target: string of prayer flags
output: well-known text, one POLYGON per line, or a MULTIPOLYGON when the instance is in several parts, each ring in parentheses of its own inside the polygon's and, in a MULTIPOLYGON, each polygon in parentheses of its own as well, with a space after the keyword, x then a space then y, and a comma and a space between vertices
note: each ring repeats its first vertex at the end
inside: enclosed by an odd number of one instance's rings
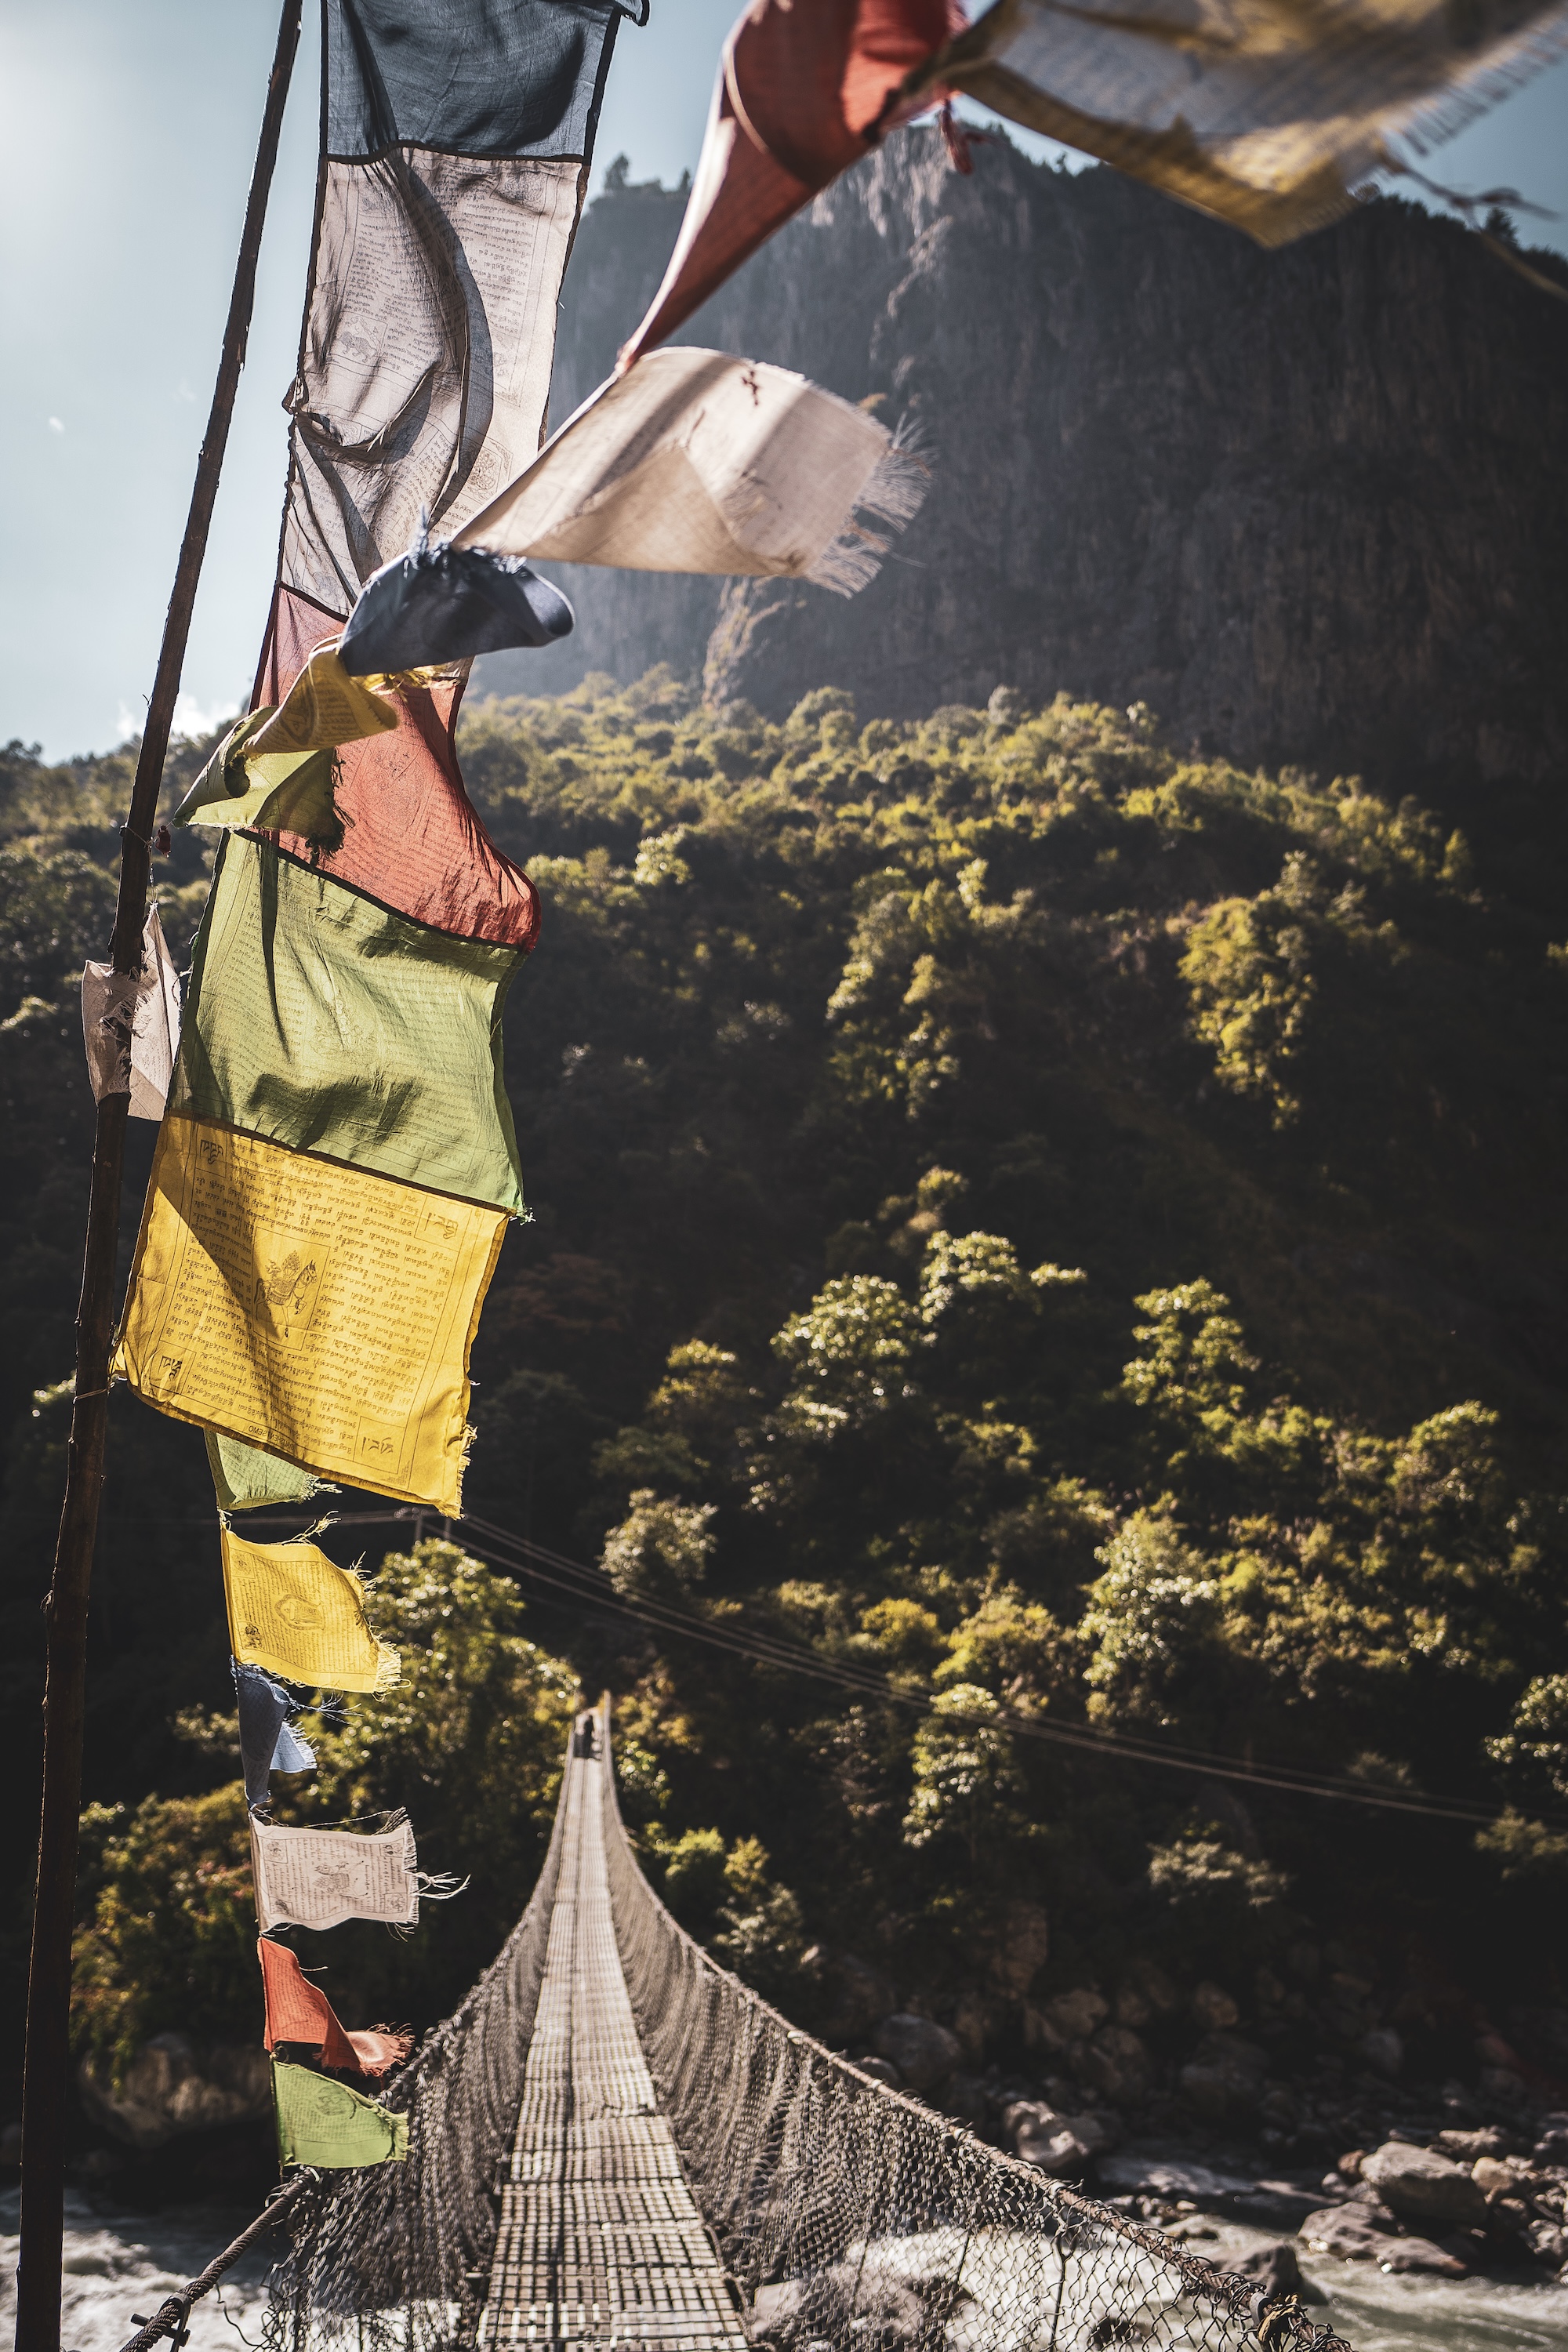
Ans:
POLYGON ((279 2163, 332 2169, 365 2167, 407 2158, 408 2118, 385 2108, 349 2086, 307 2068, 274 2059, 271 2070, 279 2163))
POLYGON ((345 1692, 384 1691, 396 1685, 400 1673, 399 1653, 372 1634, 365 1616, 363 1586, 355 1575, 336 1566, 317 1546, 306 1541, 268 1545, 253 1544, 225 1528, 221 1541, 231 1646, 236 1660, 300 1684, 345 1692))
POLYGON ((265 2046, 270 2053, 280 2043, 319 2048, 322 2066, 377 2078, 405 2060, 412 2046, 412 2034, 383 2028, 345 2032, 323 1993, 304 1975, 297 1953, 266 1935, 258 1939, 266 2007, 265 2046))
POLYGON ((315 1769, 315 1758, 310 1748, 293 1728, 289 1719, 296 1711, 296 1703, 287 1691, 257 1667, 236 1661, 232 1669, 237 1695, 239 1737, 247 1803, 251 1808, 268 1805, 270 1798, 269 1774, 273 1770, 292 1773, 315 1769))
POLYGON ((1245 231, 1271 247, 1342 216, 1376 173, 1401 169, 1388 142, 1403 138, 1421 152, 1563 50, 1568 20, 1561 0, 1478 0, 1461 10, 1439 0, 1335 0, 1308 9, 1282 0, 997 0, 904 83, 906 101, 958 90, 1008 117, 1095 156, 1245 231))
POLYGON ((418 1871, 413 1831, 406 1820, 374 1834, 279 1826, 253 1816, 250 1827, 258 1922, 263 1932, 289 1924, 322 1931, 356 1917, 410 1927, 417 1923, 420 1895, 426 1884, 418 1871))
POLYGON ((119 974, 110 963, 88 961, 83 968, 81 1004, 85 1052, 95 1102, 113 1094, 129 1094, 129 1116, 155 1121, 163 1118, 180 1037, 181 1015, 179 981, 164 939, 156 905, 148 906, 143 930, 142 971, 138 974, 119 974))
POLYGON ((523 474, 467 526, 458 544, 507 555, 522 550, 578 562, 671 572, 802 577, 847 594, 873 576, 888 546, 887 532, 902 527, 918 509, 929 481, 928 468, 872 416, 786 370, 700 349, 676 348, 651 354, 628 374, 607 383, 572 417, 523 474))
POLYGON ((647 314, 619 355, 623 370, 677 330, 779 227, 897 125, 931 104, 942 90, 925 90, 910 103, 900 88, 966 20, 958 0, 752 0, 726 40, 696 176, 670 263, 647 314))
MULTIPOLYGON (((227 834, 196 943, 182 1053, 154 1161, 115 1364, 146 1402, 312 1473, 458 1514, 467 1437, 468 1351, 507 1223, 523 1206, 516 1140, 500 1071, 500 1010, 537 917, 532 891, 514 867, 475 913, 492 936, 451 937, 397 911, 403 875, 392 866, 374 898, 295 857, 279 841, 227 834)), ((429 877, 453 892, 466 877, 429 877)))
POLYGON ((363 582, 413 541, 425 513, 449 534, 517 474, 541 441, 562 276, 589 175, 604 79, 625 0, 448 0, 439 12, 383 11, 325 0, 325 68, 316 239, 300 369, 290 394, 289 472, 278 579, 251 713, 226 738, 180 814, 224 832, 215 887, 196 946, 186 1027, 142 1221, 114 1367, 155 1408, 232 1445, 247 1501, 267 1483, 246 1462, 270 1455, 300 1473, 458 1514, 468 1433, 468 1351, 508 1220, 521 1213, 521 1170, 501 1076, 500 1015, 509 984, 538 933, 538 901, 527 877, 494 847, 462 787, 452 737, 465 672, 418 661, 361 688, 334 649, 363 582), (372 701, 395 722, 348 735, 342 711, 372 701))

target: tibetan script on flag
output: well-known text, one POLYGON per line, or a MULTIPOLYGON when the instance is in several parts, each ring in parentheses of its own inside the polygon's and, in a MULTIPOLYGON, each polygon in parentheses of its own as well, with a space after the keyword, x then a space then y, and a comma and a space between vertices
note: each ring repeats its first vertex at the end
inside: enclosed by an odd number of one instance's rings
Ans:
POLYGON ((468 1400, 467 1353, 508 1219, 503 1213, 423 1192, 204 1121, 171 1115, 162 1128, 115 1367, 144 1400, 173 1417, 206 1424, 333 1478, 455 1514, 458 1511, 468 1400))
POLYGON ((419 1889, 414 1833, 408 1822, 375 1835, 272 1825, 253 1816, 250 1827, 258 1923, 264 1931, 287 1924, 322 1931, 356 1917, 408 1926, 417 1923, 419 1889))
POLYGON ((407 2158, 408 2121, 345 2085, 308 2069, 274 2060, 273 2088, 279 2157, 282 2165, 307 2165, 327 2168, 358 2168, 407 2158))
POLYGON ((338 1567, 315 1546, 307 1542, 257 1546, 226 1529, 222 1538, 223 1565, 233 1656, 299 1684, 346 1692, 390 1689, 400 1676, 398 1654, 372 1634, 364 1614, 364 1589, 356 1576, 338 1567))

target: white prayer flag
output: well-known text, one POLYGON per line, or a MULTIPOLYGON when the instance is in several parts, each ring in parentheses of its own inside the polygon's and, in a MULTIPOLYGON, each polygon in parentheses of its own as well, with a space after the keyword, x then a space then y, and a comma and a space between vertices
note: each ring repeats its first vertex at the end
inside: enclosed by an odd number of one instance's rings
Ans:
POLYGON ((129 1116, 157 1121, 163 1118, 180 1035, 180 994, 178 979, 163 937, 156 905, 148 907, 143 936, 143 964, 140 976, 117 973, 111 964, 89 961, 84 967, 81 993, 84 1042, 95 1102, 115 1093, 130 1093, 129 1116))
POLYGON ((289 1923, 320 1931, 356 1917, 410 1926, 417 1923, 420 1884, 413 1830, 407 1821, 387 1832, 372 1835, 272 1825, 252 1815, 251 1831, 258 1916, 262 1932, 289 1923))
POLYGON ((679 347, 651 352, 590 397, 518 478, 456 535, 457 547, 622 568, 725 575, 799 577, 851 594, 876 573, 889 540, 919 509, 930 470, 868 413, 782 368, 702 349, 679 347))

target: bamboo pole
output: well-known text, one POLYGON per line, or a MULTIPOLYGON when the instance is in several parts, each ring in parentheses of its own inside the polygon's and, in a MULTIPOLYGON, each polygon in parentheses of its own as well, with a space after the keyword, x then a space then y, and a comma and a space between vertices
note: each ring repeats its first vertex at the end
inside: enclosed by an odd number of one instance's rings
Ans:
MULTIPOLYGON (((51 1584, 45 1605, 47 1664, 43 1713, 43 1781, 37 1893, 30 1957, 24 2085, 20 2256, 16 2352, 59 2352, 66 2124, 69 2100, 69 1992, 82 1768, 87 1613, 106 1451, 108 1388, 128 1094, 105 1095, 98 1106, 78 1329, 76 1380, 64 1500, 51 1584)), ((252 313, 257 262, 300 22, 301 0, 284 0, 215 390, 175 573, 121 845, 119 893, 110 957, 119 973, 140 972, 155 811, 188 635, 252 313)))

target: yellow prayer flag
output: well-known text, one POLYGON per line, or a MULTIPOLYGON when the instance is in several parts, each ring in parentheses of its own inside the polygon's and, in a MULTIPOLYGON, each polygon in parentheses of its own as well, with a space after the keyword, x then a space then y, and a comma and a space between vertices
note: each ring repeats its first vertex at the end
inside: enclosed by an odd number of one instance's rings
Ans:
POLYGON ((329 749, 396 728, 397 711, 343 668, 333 640, 316 647, 289 689, 283 702, 247 740, 242 755, 247 763, 261 756, 329 749))
POLYGON ((395 1685, 401 1673, 398 1653, 372 1634, 364 1614, 364 1589, 357 1576, 339 1568, 313 1544, 300 1542, 264 1545, 251 1543, 226 1529, 222 1537, 223 1565, 232 1653, 236 1658, 296 1683, 353 1692, 385 1690, 395 1685))
POLYGON ((163 1122, 113 1368, 156 1410, 240 1439, 331 1478, 458 1516, 467 1433, 468 1352, 508 1220, 505 1213, 273 1144, 215 1122, 171 1113, 163 1122))

